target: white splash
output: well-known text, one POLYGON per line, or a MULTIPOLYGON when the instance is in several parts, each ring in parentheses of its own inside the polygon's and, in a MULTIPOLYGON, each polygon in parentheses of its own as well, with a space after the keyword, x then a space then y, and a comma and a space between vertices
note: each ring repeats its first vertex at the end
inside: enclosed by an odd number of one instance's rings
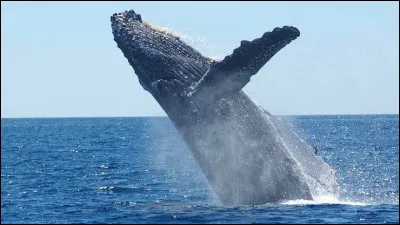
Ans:
POLYGON ((326 195, 324 196, 319 196, 314 198, 314 200, 303 200, 305 199, 293 200, 288 201, 281 203, 284 205, 309 205, 328 204, 337 204, 346 205, 361 206, 365 206, 369 205, 369 204, 361 202, 357 202, 341 200, 336 197, 332 195, 326 195))
POLYGON ((183 41, 187 44, 191 46, 204 55, 211 55, 210 59, 217 60, 222 60, 224 56, 220 54, 215 52, 216 46, 213 46, 206 37, 195 33, 193 31, 186 29, 182 32, 180 32, 168 27, 160 27, 160 29, 175 36, 177 36, 183 41))

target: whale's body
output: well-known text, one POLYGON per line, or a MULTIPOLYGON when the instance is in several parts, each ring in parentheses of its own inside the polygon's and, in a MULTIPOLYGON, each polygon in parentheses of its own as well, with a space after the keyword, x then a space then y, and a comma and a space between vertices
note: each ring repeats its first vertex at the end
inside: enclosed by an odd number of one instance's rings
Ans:
POLYGON ((292 132, 286 123, 275 118, 262 108, 258 106, 241 90, 266 62, 284 46, 299 36, 300 32, 294 27, 276 28, 251 42, 245 41, 232 54, 217 62, 205 57, 173 35, 163 32, 143 22, 140 15, 131 10, 116 14, 111 17, 114 39, 135 71, 143 88, 151 93, 167 114, 179 132, 222 203, 227 205, 248 204, 261 204, 296 199, 311 199, 322 190, 326 192, 336 192, 336 182, 334 171, 321 157, 315 155, 311 147, 292 132))

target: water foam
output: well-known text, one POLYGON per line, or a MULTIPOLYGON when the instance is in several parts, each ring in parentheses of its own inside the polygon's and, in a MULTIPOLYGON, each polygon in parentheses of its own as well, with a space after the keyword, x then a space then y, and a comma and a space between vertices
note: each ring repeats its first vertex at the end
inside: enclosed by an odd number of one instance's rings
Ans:
POLYGON ((360 202, 358 202, 343 200, 338 199, 336 196, 332 195, 325 195, 323 196, 318 196, 313 199, 315 200, 306 200, 302 199, 285 201, 286 202, 282 202, 283 205, 311 205, 328 204, 347 205, 360 206, 364 206, 371 205, 366 203, 360 202))

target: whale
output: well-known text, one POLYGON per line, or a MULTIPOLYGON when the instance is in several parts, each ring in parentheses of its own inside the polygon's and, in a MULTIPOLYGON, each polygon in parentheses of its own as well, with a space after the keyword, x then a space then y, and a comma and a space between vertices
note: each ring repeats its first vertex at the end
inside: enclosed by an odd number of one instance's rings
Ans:
POLYGON ((335 170, 320 156, 315 154, 313 147, 298 136, 289 122, 273 115, 250 99, 242 89, 259 70, 279 51, 300 36, 300 32, 296 27, 290 26, 277 27, 252 41, 243 40, 233 52, 220 60, 214 60, 203 55, 187 44, 178 36, 165 31, 145 21, 133 9, 111 15, 111 26, 114 40, 133 69, 141 86, 150 93, 166 113, 204 174, 218 201, 224 205, 257 205, 299 199, 311 200, 320 194, 336 194, 338 186, 335 170))

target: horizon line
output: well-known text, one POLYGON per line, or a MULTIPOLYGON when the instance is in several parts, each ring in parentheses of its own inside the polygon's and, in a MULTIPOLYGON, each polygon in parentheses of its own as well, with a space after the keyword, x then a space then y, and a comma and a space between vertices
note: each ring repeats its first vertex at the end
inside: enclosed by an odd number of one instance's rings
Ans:
MULTIPOLYGON (((53 116, 45 117, 1 117, 1 119, 72 119, 97 118, 161 118, 165 117, 168 118, 167 114, 166 116, 69 116, 51 117, 53 116)), ((273 113, 273 116, 283 117, 300 116, 374 116, 379 115, 384 116, 395 115, 399 116, 399 113, 365 113, 363 114, 286 114, 280 115, 276 114, 275 116, 273 113)))

